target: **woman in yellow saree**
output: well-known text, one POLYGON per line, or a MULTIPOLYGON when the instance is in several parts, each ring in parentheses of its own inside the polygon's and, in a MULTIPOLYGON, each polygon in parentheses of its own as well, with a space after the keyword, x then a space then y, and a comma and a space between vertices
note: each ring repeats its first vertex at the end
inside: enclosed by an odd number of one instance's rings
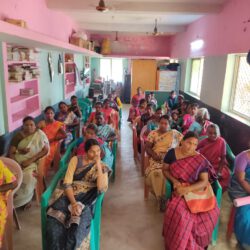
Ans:
POLYGON ((9 192, 7 191, 15 189, 17 185, 16 177, 12 174, 10 170, 5 166, 1 160, 0 161, 0 249, 2 248, 4 233, 5 226, 7 217, 7 206, 6 202, 7 198, 9 192))
POLYGON ((149 188, 151 192, 155 195, 159 203, 160 210, 164 210, 165 198, 164 200, 165 194, 165 179, 162 173, 163 161, 165 155, 169 149, 178 146, 182 138, 182 134, 175 130, 170 130, 169 121, 169 115, 165 115, 160 118, 159 125, 159 129, 151 131, 147 138, 146 143, 146 151, 149 156, 149 164, 145 171, 145 178, 146 184, 149 188))
POLYGON ((9 157, 16 161, 21 165, 23 172, 23 180, 22 184, 20 188, 17 192, 14 199, 14 203, 15 207, 19 207, 28 204, 31 200, 33 196, 37 181, 35 175, 39 174, 38 164, 40 159, 46 155, 49 151, 49 143, 47 138, 44 132, 36 128, 35 122, 33 118, 28 116, 23 119, 23 125, 22 130, 15 135, 11 141, 9 151, 9 157))
POLYGON ((49 141, 50 148, 50 152, 49 153, 46 157, 43 163, 43 167, 44 175, 45 177, 48 173, 49 168, 51 164, 54 159, 59 143, 60 140, 64 139, 68 136, 67 135, 64 129, 64 124, 61 122, 55 120, 54 118, 55 114, 55 110, 50 106, 49 106, 45 108, 44 112, 45 116, 45 120, 40 121, 38 125, 38 126, 46 135, 49 141))

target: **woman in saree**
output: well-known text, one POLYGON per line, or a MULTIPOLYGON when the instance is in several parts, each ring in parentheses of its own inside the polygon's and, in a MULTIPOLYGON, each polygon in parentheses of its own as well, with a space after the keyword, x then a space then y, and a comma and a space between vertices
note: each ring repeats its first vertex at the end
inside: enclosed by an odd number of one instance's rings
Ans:
POLYGON ((23 123, 22 130, 15 135, 11 141, 9 151, 8 153, 9 157, 19 163, 22 168, 23 172, 23 181, 20 188, 15 195, 14 199, 14 203, 15 207, 20 207, 25 205, 29 206, 33 196, 37 181, 40 175, 40 169, 38 168, 39 160, 48 154, 49 150, 49 142, 44 132, 36 128, 35 122, 33 117, 28 116, 23 119, 23 123))
MULTIPOLYGON (((242 152, 236 156, 235 161, 235 166, 234 173, 232 177, 230 185, 228 189, 228 194, 232 201, 235 199, 250 196, 250 149, 242 152)), ((234 231, 239 244, 249 250, 250 246, 250 205, 245 205, 240 207, 236 208, 235 220, 234 225, 234 231)))
POLYGON ((190 192, 204 190, 208 185, 216 176, 215 172, 204 156, 195 151, 198 144, 198 138, 196 134, 192 132, 188 132, 184 137, 180 147, 169 150, 164 159, 163 175, 173 184, 174 191, 171 198, 167 201, 164 221, 163 232, 166 250, 205 250, 209 244, 219 216, 219 208, 214 198, 208 211, 204 212, 192 213, 185 200, 184 196, 190 192))
POLYGON ((110 107, 110 103, 109 99, 105 99, 103 105, 103 107, 101 111, 104 115, 106 123, 109 124, 114 125, 114 114, 116 111, 110 107))
POLYGON ((54 118, 55 114, 55 110, 50 106, 49 106, 45 108, 44 112, 45 116, 45 120, 40 121, 38 125, 38 126, 46 135, 49 141, 50 148, 50 152, 49 153, 46 157, 43 163, 43 176, 47 176, 49 168, 50 168, 52 162, 53 162, 59 143, 60 140, 66 139, 67 135, 64 128, 64 124, 61 122, 55 120, 54 118))
POLYGON ((208 120, 210 120, 210 115, 207 109, 205 108, 200 108, 198 111, 194 121, 189 128, 188 131, 192 131, 196 133, 199 137, 206 136, 207 134, 207 132, 208 126, 212 123, 208 120))
POLYGON ((73 139, 73 135, 74 129, 76 132, 78 136, 79 134, 79 120, 74 112, 70 110, 66 103, 64 102, 60 102, 58 106, 59 107, 59 111, 56 116, 56 120, 64 123, 67 136, 67 137, 63 142, 63 148, 66 149, 67 147, 73 139))
POLYGON ((197 149, 202 155, 206 157, 209 162, 211 163, 215 170, 219 178, 219 181, 223 191, 224 193, 228 187, 230 179, 230 171, 227 164, 226 157, 226 142, 220 135, 220 130, 217 124, 210 124, 207 129, 207 135, 208 137, 200 141, 198 145, 197 149))
POLYGON ((140 101, 141 99, 145 99, 145 94, 143 92, 141 87, 139 87, 137 88, 137 92, 132 98, 131 103, 134 107, 135 104, 135 106, 139 106, 140 101))
POLYGON ((195 117, 197 113, 198 109, 198 105, 197 103, 193 103, 189 105, 188 109, 188 113, 183 116, 182 123, 182 131, 184 135, 188 130, 191 125, 195 120, 195 117))
POLYGON ((6 201, 9 194, 9 191, 15 189, 17 186, 17 182, 16 178, 12 173, 4 164, 0 159, 0 249, 2 248, 4 236, 5 227, 8 213, 7 212, 7 206, 6 201))
POLYGON ((58 250, 89 249, 89 241, 87 240, 90 232, 90 225, 93 214, 93 208, 98 195, 103 192, 106 192, 108 185, 108 176, 110 173, 110 169, 102 162, 100 157, 101 151, 99 144, 95 139, 89 139, 85 144, 85 155, 78 157, 74 156, 70 160, 63 184, 60 189, 56 189, 53 196, 47 211, 46 236, 46 250, 58 250))
POLYGON ((165 200, 165 179, 162 173, 163 161, 164 157, 166 153, 170 148, 178 146, 182 138, 182 134, 175 130, 170 130, 169 120, 169 116, 164 115, 160 118, 159 125, 159 129, 150 132, 147 138, 146 143, 146 151, 149 156, 149 164, 145 171, 145 181, 151 192, 157 199, 160 211, 164 210, 165 200))

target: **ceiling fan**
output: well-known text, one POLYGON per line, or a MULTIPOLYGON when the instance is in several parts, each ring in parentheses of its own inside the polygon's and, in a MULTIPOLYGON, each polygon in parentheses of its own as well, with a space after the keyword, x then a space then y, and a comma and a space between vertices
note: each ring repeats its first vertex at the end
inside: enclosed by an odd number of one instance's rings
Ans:
POLYGON ((106 5, 104 1, 105 0, 100 0, 98 5, 96 6, 96 10, 100 12, 105 12, 109 11, 109 7, 107 6, 106 5))
POLYGON ((155 36, 157 36, 163 33, 159 32, 158 33, 158 28, 157 19, 155 19, 155 26, 152 34, 155 36))

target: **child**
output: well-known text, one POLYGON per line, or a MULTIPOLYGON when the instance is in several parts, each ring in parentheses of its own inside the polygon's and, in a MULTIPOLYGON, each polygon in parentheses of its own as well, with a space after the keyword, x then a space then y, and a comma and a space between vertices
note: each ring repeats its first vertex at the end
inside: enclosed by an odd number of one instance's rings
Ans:
POLYGON ((146 99, 141 99, 139 103, 139 109, 140 115, 143 115, 146 111, 147 103, 146 99))
MULTIPOLYGON (((99 142, 100 146, 103 146, 104 142, 103 140, 98 137, 97 136, 98 129, 96 125, 92 123, 86 127, 85 132, 83 132, 84 136, 84 140, 78 147, 76 152, 77 156, 86 154, 85 153, 85 142, 89 139, 95 139, 99 142)), ((102 159, 104 156, 104 152, 102 149, 102 159)))
POLYGON ((170 93, 170 96, 168 98, 168 105, 171 110, 174 110, 177 106, 177 102, 178 102, 177 98, 176 93, 173 89, 170 93))
POLYGON ((73 95, 70 100, 71 101, 71 105, 69 107, 70 111, 73 111, 78 118, 81 118, 82 116, 82 114, 80 108, 78 104, 78 101, 77 96, 73 95))
POLYGON ((183 116, 183 121, 182 130, 184 135, 185 135, 192 123, 195 121, 195 117, 197 113, 198 109, 198 105, 197 103, 193 103, 189 105, 188 109, 188 113, 183 116))
POLYGON ((132 107, 130 107, 129 111, 129 115, 127 121, 133 123, 136 118, 136 117, 140 116, 140 112, 136 102, 134 102, 132 103, 132 107))
POLYGON ((112 97, 112 98, 115 102, 119 108, 120 110, 122 107, 122 103, 120 99, 116 94, 116 91, 114 90, 113 89, 111 93, 112 97))
POLYGON ((0 250, 2 247, 4 235, 5 226, 7 218, 7 203, 6 203, 9 192, 11 190, 15 189, 17 185, 16 177, 12 174, 10 170, 5 166, 1 160, 0 161, 0 250))
POLYGON ((103 107, 102 102, 99 101, 95 103, 95 110, 93 113, 92 111, 88 119, 87 124, 93 123, 97 123, 95 121, 95 114, 99 112, 101 112, 103 107))
POLYGON ((154 92, 150 92, 147 97, 147 102, 153 105, 154 109, 154 111, 157 107, 157 101, 154 95, 154 92))
POLYGON ((181 132, 181 128, 179 124, 179 116, 177 111, 173 111, 171 115, 171 119, 172 118, 170 123, 171 129, 174 129, 180 132, 181 132))

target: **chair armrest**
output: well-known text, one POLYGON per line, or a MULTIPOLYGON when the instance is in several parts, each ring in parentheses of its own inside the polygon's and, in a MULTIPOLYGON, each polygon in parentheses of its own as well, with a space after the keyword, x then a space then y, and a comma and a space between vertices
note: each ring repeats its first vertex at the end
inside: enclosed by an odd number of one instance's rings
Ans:
POLYGON ((212 183, 212 187, 215 195, 216 197, 217 203, 219 208, 221 207, 222 193, 222 188, 218 180, 216 180, 216 181, 212 183))
POLYGON ((165 193, 166 191, 165 196, 166 194, 166 199, 172 198, 171 197, 171 196, 173 188, 171 182, 167 179, 166 178, 166 182, 165 189, 166 187, 165 193))

